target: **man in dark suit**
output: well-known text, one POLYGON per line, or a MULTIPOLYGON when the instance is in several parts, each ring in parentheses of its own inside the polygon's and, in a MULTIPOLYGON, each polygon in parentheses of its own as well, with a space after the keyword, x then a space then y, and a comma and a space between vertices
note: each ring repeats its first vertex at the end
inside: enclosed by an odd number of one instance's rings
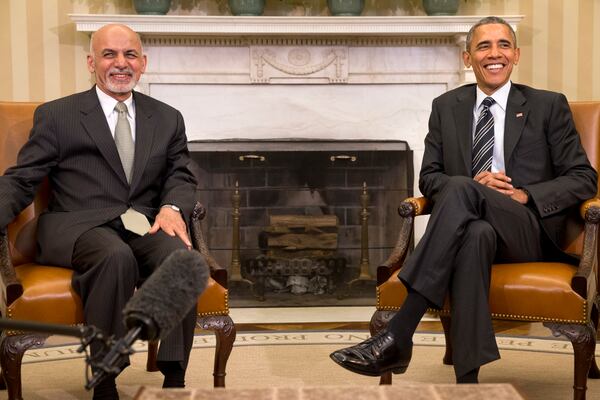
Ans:
POLYGON ((526 262, 552 259, 570 261, 574 259, 560 251, 558 245, 565 217, 572 208, 596 194, 597 176, 582 147, 566 99, 563 95, 512 83, 509 79, 514 65, 518 63, 520 53, 513 28, 501 18, 487 17, 475 24, 468 34, 463 60, 466 66, 473 68, 477 84, 464 86, 445 93, 433 101, 419 184, 422 193, 435 203, 424 235, 399 273, 399 277, 408 289, 408 295, 402 307, 382 332, 360 344, 334 352, 330 357, 340 365, 354 372, 374 376, 390 371, 401 374, 408 366, 412 353, 412 336, 427 307, 440 308, 448 294, 452 307, 452 342, 454 366, 457 383, 477 383, 480 366, 499 358, 488 306, 490 271, 493 262, 526 262))
MULTIPOLYGON (((29 140, 20 151, 16 166, 9 168, 0 179, 0 227, 4 227, 31 201, 40 182, 48 176, 52 192, 48 209, 38 218, 38 262, 74 268, 73 286, 83 301, 86 324, 93 325, 105 332, 120 337, 127 333, 122 318, 122 310, 140 280, 152 273, 169 254, 178 249, 192 247, 186 228, 194 206, 196 181, 188 167, 189 157, 183 119, 178 111, 168 105, 132 90, 147 67, 139 36, 126 26, 110 24, 93 33, 87 63, 89 71, 95 76, 96 86, 90 90, 43 104, 36 110, 29 140)), ((165 376, 163 387, 183 387, 185 372, 192 344, 196 313, 195 307, 189 310, 176 310, 186 317, 162 342, 158 355, 158 367, 165 376)), ((114 375, 94 389, 94 398, 118 399, 114 375)), ((96 346, 91 349, 96 357, 101 350, 96 346)))

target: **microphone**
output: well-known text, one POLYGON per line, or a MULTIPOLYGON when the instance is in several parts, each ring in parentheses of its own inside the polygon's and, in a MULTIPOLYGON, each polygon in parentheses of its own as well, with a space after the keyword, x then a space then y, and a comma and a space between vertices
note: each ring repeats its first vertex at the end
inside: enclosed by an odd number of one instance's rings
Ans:
POLYGON ((126 305, 123 311, 125 324, 129 330, 124 337, 114 342, 110 349, 100 362, 95 363, 93 375, 86 385, 86 389, 91 389, 108 376, 118 374, 123 368, 128 356, 133 353, 131 346, 137 339, 148 340, 164 339, 192 308, 196 306, 198 297, 206 287, 209 275, 209 269, 199 251, 179 249, 175 251, 167 257, 159 267, 135 293, 126 305))

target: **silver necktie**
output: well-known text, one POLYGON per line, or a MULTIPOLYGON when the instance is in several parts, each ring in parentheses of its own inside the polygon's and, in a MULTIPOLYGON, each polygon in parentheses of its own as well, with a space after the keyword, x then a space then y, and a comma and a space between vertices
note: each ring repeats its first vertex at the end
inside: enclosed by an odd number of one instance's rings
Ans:
POLYGON ((127 106, 122 102, 118 102, 115 107, 115 109, 118 113, 118 118, 115 130, 115 142, 122 164, 128 183, 130 183, 134 158, 135 147, 129 122, 127 118, 127 106))

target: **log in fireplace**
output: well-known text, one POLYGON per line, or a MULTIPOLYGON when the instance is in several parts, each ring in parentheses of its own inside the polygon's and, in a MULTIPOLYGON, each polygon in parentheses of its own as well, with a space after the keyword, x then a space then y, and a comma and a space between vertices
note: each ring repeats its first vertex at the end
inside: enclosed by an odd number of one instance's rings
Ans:
POLYGON ((412 152, 404 141, 294 140, 237 140, 193 141, 189 145, 199 180, 200 196, 208 211, 205 223, 208 245, 218 262, 229 268, 231 305, 238 306, 373 304, 375 268, 388 256, 397 236, 398 216, 395 210, 402 199, 413 194, 412 152), (362 291, 358 281, 366 281, 367 289, 362 291))
POLYGON ((334 293, 341 280, 345 267, 346 259, 338 254, 338 218, 335 214, 315 215, 291 214, 293 215, 269 215, 269 224, 259 236, 258 241, 262 254, 253 259, 248 259, 244 264, 244 273, 251 281, 255 282, 257 295, 260 299, 264 299, 265 287, 279 293, 288 291, 293 294, 311 294, 322 295, 326 293, 334 293))

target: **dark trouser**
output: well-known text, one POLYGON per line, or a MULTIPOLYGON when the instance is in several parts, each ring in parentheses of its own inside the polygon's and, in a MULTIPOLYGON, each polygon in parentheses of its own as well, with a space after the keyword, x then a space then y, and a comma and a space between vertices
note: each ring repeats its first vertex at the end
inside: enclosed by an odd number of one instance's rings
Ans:
POLYGON ((421 294, 438 307, 442 307, 445 297, 450 295, 452 327, 451 335, 455 373, 460 376, 484 364, 500 358, 493 330, 489 308, 489 289, 492 262, 522 262, 541 261, 544 257, 544 249, 551 245, 545 235, 534 212, 507 196, 465 177, 452 177, 445 187, 435 205, 425 232, 422 238, 400 272, 399 277, 405 284, 421 294))
MULTIPOLYGON (((102 226, 91 229, 82 235, 75 244, 72 260, 72 264, 75 271, 72 282, 73 287, 82 299, 86 324, 95 326, 106 333, 121 337, 125 335, 127 330, 123 322, 122 309, 133 294, 137 284, 153 272, 169 254, 178 249, 187 248, 179 237, 172 237, 161 231, 153 235, 147 234, 141 237, 125 230, 118 218, 102 226)), ((175 312, 186 313, 182 323, 175 327, 161 343, 157 357, 157 361, 179 361, 184 371, 187 365, 192 344, 196 319, 196 306, 189 310, 174 310, 175 312)), ((98 346, 91 346, 92 357, 99 352, 98 346)))

